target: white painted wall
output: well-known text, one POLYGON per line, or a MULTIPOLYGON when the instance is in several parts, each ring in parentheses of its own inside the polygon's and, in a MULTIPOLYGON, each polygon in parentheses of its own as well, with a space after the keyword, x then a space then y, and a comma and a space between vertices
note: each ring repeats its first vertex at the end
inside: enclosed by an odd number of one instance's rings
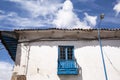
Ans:
MULTIPOLYGON (((21 47, 18 47, 19 50, 21 50, 17 52, 17 55, 21 55, 22 56, 17 56, 16 59, 19 57, 21 58, 20 65, 16 65, 15 69, 14 67, 14 72, 18 72, 18 74, 26 74, 26 70, 27 72, 27 80, 105 80, 102 61, 101 56, 99 44, 100 43, 96 40, 87 41, 83 40, 85 41, 44 41, 34 42, 26 44, 21 43, 21 47), (57 67, 58 49, 58 45, 70 45, 74 46, 75 49, 74 54, 75 52, 75 56, 79 65, 82 69, 82 72, 78 75, 57 75, 57 67), (28 63, 28 69, 26 69, 27 67, 27 61, 28 63), (29 55, 29 61, 28 58, 28 53, 29 55)), ((119 64, 120 58, 120 40, 104 40, 102 41, 103 45, 103 48, 105 59, 106 66, 109 80, 120 80, 120 62, 119 64)), ((19 61, 16 62, 16 63, 17 64, 19 61)))

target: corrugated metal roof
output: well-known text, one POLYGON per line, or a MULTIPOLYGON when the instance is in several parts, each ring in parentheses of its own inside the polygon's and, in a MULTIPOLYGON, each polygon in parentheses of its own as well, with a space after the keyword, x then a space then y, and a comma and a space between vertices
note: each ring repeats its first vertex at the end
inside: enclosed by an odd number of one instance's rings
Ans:
POLYGON ((0 37, 1 41, 5 47, 8 51, 8 52, 13 60, 15 61, 16 53, 17 46, 18 40, 13 33, 14 32, 8 32, 10 31, 6 32, 0 32, 0 37))

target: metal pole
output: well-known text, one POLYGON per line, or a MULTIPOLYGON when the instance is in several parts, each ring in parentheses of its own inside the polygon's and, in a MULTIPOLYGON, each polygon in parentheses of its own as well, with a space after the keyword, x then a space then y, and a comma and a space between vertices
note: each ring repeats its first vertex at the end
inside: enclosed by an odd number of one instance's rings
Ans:
POLYGON ((100 37, 100 26, 101 22, 104 17, 104 15, 100 15, 100 21, 98 25, 98 36, 100 48, 102 59, 104 70, 105 80, 108 80, 107 71, 106 70, 106 66, 103 53, 102 44, 100 37))

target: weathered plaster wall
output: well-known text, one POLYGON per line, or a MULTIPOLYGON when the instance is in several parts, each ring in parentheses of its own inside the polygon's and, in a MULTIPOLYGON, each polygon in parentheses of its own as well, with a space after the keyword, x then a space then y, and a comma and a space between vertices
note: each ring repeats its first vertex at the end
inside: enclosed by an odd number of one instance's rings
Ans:
MULTIPOLYGON (((18 50, 17 55, 19 54, 22 56, 16 56, 16 60, 17 58, 19 59, 16 63, 16 64, 20 62, 20 67, 19 67, 13 71, 18 72, 18 74, 23 74, 27 75, 27 80, 105 80, 104 77, 103 65, 102 62, 100 50, 99 43, 97 40, 90 40, 92 41, 86 40, 87 41, 83 40, 79 41, 41 41, 28 43, 26 44, 22 43, 20 48, 17 49, 21 48, 20 51, 21 49, 20 53, 18 50), (78 75, 57 75, 57 67, 58 49, 58 45, 73 45, 75 49, 74 53, 78 63, 82 70, 82 72, 78 75), (20 57, 21 59, 18 58, 20 57), (20 60, 22 61, 19 61, 20 60)), ((119 65, 120 57, 120 40, 102 40, 106 66, 109 80, 120 80, 120 63, 119 65)))

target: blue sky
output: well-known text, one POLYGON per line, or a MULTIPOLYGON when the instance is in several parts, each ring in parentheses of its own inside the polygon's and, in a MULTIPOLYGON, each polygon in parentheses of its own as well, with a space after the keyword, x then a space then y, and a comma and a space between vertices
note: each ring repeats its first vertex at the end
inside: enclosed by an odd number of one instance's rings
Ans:
MULTIPOLYGON (((97 24, 99 21, 99 16, 102 12, 103 13, 105 14, 105 18, 104 18, 100 27, 103 28, 120 28, 120 0, 0 0, 0 30, 9 30, 25 28, 49 28, 53 27, 60 28, 97 28, 97 24)), ((13 62, 5 49, 1 49, 3 50, 0 50, 0 62, 4 62, 1 64, 6 63, 4 64, 8 66, 9 64, 10 68, 7 68, 6 71, 11 71, 11 68, 13 66, 14 62, 13 62)), ((3 76, 5 76, 5 74, 0 73, 0 80, 5 80, 5 77, 1 78, 3 76)), ((0 48, 3 48, 4 46, 0 44, 0 48)), ((1 67, 0 70, 2 69, 1 67)), ((9 79, 9 76, 8 77, 9 79)))
POLYGON ((41 28, 49 28, 53 27, 62 28, 66 28, 67 26, 71 26, 67 28, 92 28, 90 27, 95 28, 99 20, 99 15, 102 13, 106 14, 105 15, 105 17, 101 25, 102 28, 120 28, 120 13, 119 15, 120 9, 118 5, 118 9, 114 10, 114 8, 118 3, 119 5, 120 0, 71 0, 72 5, 69 4, 71 3, 68 3, 64 5, 65 0, 0 0, 0 29, 3 30, 9 30, 19 28, 36 28, 34 27, 41 28), (67 10, 62 9, 63 7, 67 7, 65 6, 71 6, 66 9, 67 10), (66 13, 70 14, 66 17, 62 16, 68 14, 66 13), (85 14, 85 13, 88 15, 87 17, 85 14), (62 18, 63 22, 61 20, 62 18), (74 22, 79 22, 77 23, 74 22), (73 26, 78 26, 76 27, 73 26), (80 26, 85 26, 83 27, 80 26), (96 20, 96 24, 95 22, 96 20), (98 18, 95 18, 96 17, 98 18), (73 19, 74 18, 76 19, 73 19), (91 19, 92 18, 94 19, 91 19), (64 24, 61 24, 62 23, 64 24), (74 23, 76 24, 73 24, 74 23))

